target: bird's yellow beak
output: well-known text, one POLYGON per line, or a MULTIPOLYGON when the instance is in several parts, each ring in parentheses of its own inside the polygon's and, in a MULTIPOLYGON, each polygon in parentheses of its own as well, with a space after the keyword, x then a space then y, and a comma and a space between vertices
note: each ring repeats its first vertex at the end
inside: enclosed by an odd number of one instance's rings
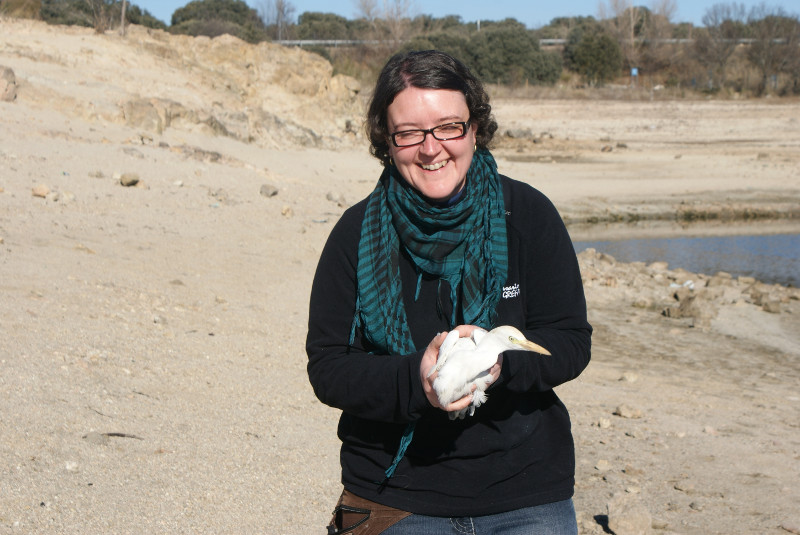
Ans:
POLYGON ((550 356, 551 354, 548 350, 541 346, 528 340, 520 340, 514 339, 514 343, 520 346, 522 349, 535 352, 541 354, 550 356))

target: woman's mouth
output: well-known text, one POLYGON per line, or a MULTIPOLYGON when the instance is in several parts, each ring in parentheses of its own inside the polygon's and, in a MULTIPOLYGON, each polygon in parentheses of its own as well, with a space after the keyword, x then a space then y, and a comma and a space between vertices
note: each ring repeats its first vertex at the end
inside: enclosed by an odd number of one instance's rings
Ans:
POLYGON ((445 166, 449 161, 450 160, 444 160, 444 161, 432 164, 427 165, 421 164, 420 166, 424 169, 430 171, 434 171, 439 169, 445 166))

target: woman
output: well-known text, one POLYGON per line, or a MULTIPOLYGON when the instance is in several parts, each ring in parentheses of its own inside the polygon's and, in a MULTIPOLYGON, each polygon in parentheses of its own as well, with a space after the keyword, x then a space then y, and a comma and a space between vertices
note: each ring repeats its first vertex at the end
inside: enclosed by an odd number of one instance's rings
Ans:
POLYGON ((373 194, 346 211, 335 226, 322 253, 312 287, 307 345, 309 379, 320 401, 343 410, 339 424, 343 493, 329 532, 334 533, 361 521, 360 530, 371 524, 369 533, 492 533, 578 533, 572 501, 574 482, 574 450, 568 413, 552 389, 578 376, 589 362, 591 332, 576 257, 564 225, 550 201, 529 186, 499 174, 487 147, 497 127, 483 86, 461 62, 439 51, 400 54, 390 59, 379 76, 366 119, 372 154, 385 165, 373 194), (451 420, 447 414, 470 406, 472 394, 443 407, 431 388, 437 374, 429 375, 447 331, 458 329, 460 336, 469 336, 476 326, 488 329, 505 324, 519 328, 527 338, 549 349, 551 357, 513 351, 497 357, 486 402, 467 418, 451 420))

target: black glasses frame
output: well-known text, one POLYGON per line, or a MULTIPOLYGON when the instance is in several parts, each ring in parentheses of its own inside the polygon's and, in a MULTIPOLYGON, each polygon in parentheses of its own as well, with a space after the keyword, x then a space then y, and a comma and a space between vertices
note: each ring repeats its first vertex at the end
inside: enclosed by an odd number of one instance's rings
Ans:
POLYGON ((432 135, 436 140, 445 141, 457 139, 464 137, 468 131, 469 121, 465 122, 454 122, 438 125, 430 129, 414 129, 395 132, 390 136, 395 147, 402 148, 423 144, 428 134, 432 135), (435 131, 443 127, 453 126, 458 124, 461 128, 461 133, 458 135, 442 138, 436 135, 435 131), (420 141, 408 144, 399 144, 397 140, 396 136, 403 134, 412 133, 410 132, 421 133, 423 137, 420 141))

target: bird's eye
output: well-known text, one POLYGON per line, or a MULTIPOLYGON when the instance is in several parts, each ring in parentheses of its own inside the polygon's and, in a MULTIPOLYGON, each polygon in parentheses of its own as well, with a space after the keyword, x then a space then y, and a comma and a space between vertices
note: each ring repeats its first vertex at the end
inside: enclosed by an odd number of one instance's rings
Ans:
POLYGON ((509 340, 513 345, 513 343, 517 343, 517 340, 512 336, 508 336, 509 340))

